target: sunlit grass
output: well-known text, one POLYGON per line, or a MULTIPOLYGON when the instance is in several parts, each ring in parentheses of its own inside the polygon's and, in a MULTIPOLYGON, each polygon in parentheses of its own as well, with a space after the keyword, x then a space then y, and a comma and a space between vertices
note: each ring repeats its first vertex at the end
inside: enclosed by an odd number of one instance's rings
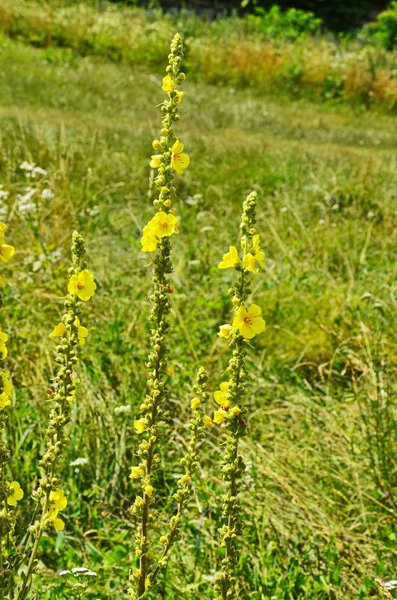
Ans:
MULTIPOLYGON (((227 320, 228 300, 217 265, 234 232, 242 200, 251 187, 259 193, 259 228, 267 257, 266 273, 254 293, 269 326, 258 343, 259 358, 252 367, 252 439, 243 450, 252 464, 247 475, 248 490, 244 498, 250 517, 241 567, 256 599, 368 598, 374 573, 395 577, 393 473, 388 481, 374 476, 356 394, 369 369, 376 368, 378 329, 384 337, 384 361, 396 359, 395 303, 396 189, 395 151, 397 136, 392 118, 362 111, 319 108, 303 102, 290 104, 248 92, 187 82, 181 131, 193 163, 179 185, 181 232, 175 239, 177 262, 174 276, 175 328, 173 393, 175 428, 165 460, 165 486, 173 487, 176 479, 168 467, 177 447, 195 369, 203 361, 211 373, 227 364, 223 345, 214 341, 218 326, 227 320), (368 356, 366 337, 374 354, 368 356)), ((151 216, 149 158, 157 124, 158 75, 87 58, 71 60, 55 49, 53 55, 6 41, 0 55, 1 181, 9 196, 1 202, 7 209, 10 235, 19 251, 12 266, 12 284, 7 291, 8 326, 12 375, 17 391, 17 403, 10 435, 17 459, 12 463, 26 489, 36 474, 32 472, 45 425, 47 381, 51 374, 49 333, 60 312, 71 229, 78 228, 86 237, 90 264, 98 279, 98 294, 89 307, 90 339, 86 347, 75 425, 65 469, 70 504, 65 512, 66 532, 43 546, 42 573, 47 592, 39 598, 69 597, 56 575, 58 569, 86 565, 99 573, 95 598, 123 600, 133 532, 126 511, 131 495, 127 469, 133 450, 132 422, 114 408, 131 404, 133 413, 145 390, 144 362, 147 350, 147 259, 139 252, 141 228, 151 216), (40 184, 54 193, 54 198, 41 201, 38 219, 17 209, 17 197, 30 185, 19 165, 28 159, 48 171, 40 184), (88 465, 68 466, 78 458, 88 458, 88 465)), ((214 469, 214 439, 206 443, 207 462, 202 465, 202 481, 191 509, 193 522, 162 588, 163 598, 201 598, 207 589, 204 578, 217 563, 213 534, 219 521, 213 487, 220 476, 214 469), (201 540, 206 539, 210 550, 205 552, 201 540)), ((396 383, 388 372, 389 396, 396 383)))

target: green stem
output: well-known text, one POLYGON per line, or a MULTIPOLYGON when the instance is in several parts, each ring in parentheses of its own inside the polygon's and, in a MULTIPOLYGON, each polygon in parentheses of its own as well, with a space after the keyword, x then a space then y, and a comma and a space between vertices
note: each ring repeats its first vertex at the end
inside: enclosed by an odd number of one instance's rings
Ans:
POLYGON ((25 577, 21 589, 16 597, 16 600, 24 600, 25 597, 28 590, 28 586, 30 578, 33 572, 34 564, 43 532, 44 521, 44 517, 47 512, 49 493, 48 493, 45 498, 40 525, 32 550, 27 568, 25 577))

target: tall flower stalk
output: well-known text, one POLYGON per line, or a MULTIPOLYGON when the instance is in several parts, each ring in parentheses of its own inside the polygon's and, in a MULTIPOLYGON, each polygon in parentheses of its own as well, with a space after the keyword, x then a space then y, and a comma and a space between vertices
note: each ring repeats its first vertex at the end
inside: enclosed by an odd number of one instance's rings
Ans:
POLYGON ((85 241, 79 233, 73 232, 72 255, 73 265, 69 270, 68 293, 64 304, 65 309, 61 322, 56 325, 49 337, 59 338, 55 359, 57 370, 48 394, 53 406, 49 418, 49 424, 46 431, 47 443, 47 450, 40 463, 43 474, 33 495, 37 503, 35 513, 29 531, 29 538, 26 542, 30 549, 24 549, 27 557, 27 566, 16 594, 16 600, 22 600, 26 598, 29 591, 40 542, 44 531, 51 526, 57 530, 63 530, 65 525, 58 513, 66 508, 67 502, 58 473, 63 450, 69 444, 68 427, 71 420, 71 410, 74 400, 76 388, 75 381, 75 369, 78 362, 77 351, 78 345, 84 343, 88 330, 80 324, 82 304, 94 295, 96 287, 93 275, 87 268, 85 257, 85 241))
MULTIPOLYGON (((161 538, 165 548, 158 563, 151 555, 151 547, 156 514, 154 509, 156 496, 155 475, 160 460, 158 449, 161 423, 166 415, 169 393, 166 385, 169 378, 167 341, 170 331, 169 316, 171 309, 170 295, 172 291, 168 276, 173 270, 171 255, 171 236, 178 233, 178 222, 173 204, 176 197, 174 182, 175 173, 182 174, 190 161, 189 156, 183 152, 184 146, 174 133, 173 126, 179 119, 178 108, 184 93, 176 88, 185 80, 185 75, 180 70, 183 53, 182 37, 177 33, 171 44, 168 64, 161 88, 167 93, 167 99, 161 104, 162 120, 161 137, 153 141, 153 147, 157 153, 151 157, 150 166, 158 171, 154 180, 157 190, 156 198, 153 203, 157 212, 143 229, 142 250, 149 253, 156 253, 153 260, 153 287, 151 297, 151 313, 150 350, 147 363, 148 373, 147 394, 139 409, 139 415, 134 424, 136 432, 143 438, 139 445, 137 456, 140 464, 132 467, 130 478, 140 480, 141 492, 136 498, 131 510, 137 522, 135 550, 138 566, 131 571, 129 594, 133 600, 143 597, 155 581, 158 571, 166 562, 166 558, 176 536, 173 525, 167 535, 161 538)), ((189 483, 186 478, 182 484, 181 492, 189 483)))
POLYGON ((230 291, 235 314, 232 324, 221 325, 218 336, 228 340, 232 353, 227 370, 229 379, 221 384, 219 390, 213 395, 218 407, 214 413, 213 422, 226 428, 226 442, 224 454, 223 475, 226 486, 226 492, 223 497, 222 510, 224 523, 219 532, 221 547, 224 551, 221 567, 215 578, 215 589, 220 593, 216 600, 230 600, 239 598, 238 583, 236 573, 238 558, 237 544, 243 528, 242 508, 239 496, 242 489, 245 466, 244 461, 239 451, 239 440, 247 434, 247 409, 244 405, 245 396, 246 358, 249 341, 264 330, 265 326, 259 305, 248 303, 251 294, 250 275, 259 273, 259 267, 264 267, 264 254, 260 248, 260 239, 255 228, 256 218, 256 193, 251 193, 244 202, 240 229, 241 237, 240 242, 242 258, 236 247, 232 246, 219 263, 220 269, 233 268, 238 272, 238 279, 230 291))
MULTIPOLYGON (((6 445, 4 437, 4 431, 6 427, 8 416, 6 409, 11 405, 12 389, 9 371, 1 370, 0 375, 0 599, 3 600, 7 592, 13 584, 13 576, 12 563, 14 559, 12 545, 16 519, 14 510, 17 503, 24 495, 20 485, 17 481, 10 481, 7 472, 7 465, 11 458, 11 454, 6 445)), ((8 227, 0 221, 0 259, 2 263, 7 263, 12 257, 15 251, 14 247, 5 243, 5 231, 8 227)), ((7 344, 8 336, 0 326, 0 348, 1 360, 6 359, 8 354, 7 344)), ((3 308, 3 296, 1 289, 5 283, 2 276, 0 280, 0 308, 3 308)))

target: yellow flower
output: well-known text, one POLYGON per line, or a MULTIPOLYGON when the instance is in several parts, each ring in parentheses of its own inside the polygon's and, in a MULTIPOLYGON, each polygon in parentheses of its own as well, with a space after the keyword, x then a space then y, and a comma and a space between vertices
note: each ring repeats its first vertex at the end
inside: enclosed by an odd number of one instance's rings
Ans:
POLYGON ((151 158, 150 167, 154 169, 159 168, 161 163, 162 155, 152 155, 151 158))
POLYGON ((88 329, 80 324, 80 320, 77 316, 74 323, 78 330, 78 340, 80 345, 84 345, 86 343, 86 339, 88 335, 88 329))
POLYGON ((161 536, 159 540, 160 542, 161 543, 165 545, 168 544, 169 539, 168 536, 161 536))
POLYGON ((163 211, 160 211, 154 216, 148 224, 150 234, 158 237, 159 238, 168 237, 177 232, 178 225, 178 221, 176 217, 172 214, 168 214, 163 211))
POLYGON ((225 411, 221 409, 222 410, 215 411, 214 414, 214 422, 219 425, 223 423, 227 417, 228 413, 225 411))
POLYGON ((252 339, 256 335, 262 332, 265 328, 265 322, 261 316, 261 309, 257 304, 252 304, 248 310, 243 306, 240 306, 237 310, 236 315, 233 321, 233 327, 238 330, 243 337, 247 339, 252 339))
POLYGON ((259 269, 255 266, 256 262, 256 258, 250 253, 248 253, 244 255, 243 260, 243 266, 246 270, 254 273, 258 273, 259 269))
POLYGON ((58 490, 51 491, 50 494, 49 499, 51 503, 51 509, 54 509, 60 511, 67 507, 67 502, 67 498, 66 498, 63 490, 62 489, 58 489, 58 490))
POLYGON ((150 497, 151 496, 153 495, 154 489, 151 485, 146 485, 144 489, 145 494, 150 497))
POLYGON ((227 396, 229 389, 229 382, 222 382, 220 385, 220 390, 216 391, 214 394, 214 398, 217 404, 218 404, 224 408, 228 408, 230 406, 230 402, 227 396))
POLYGON ((5 242, 5 230, 7 229, 7 225, 5 223, 1 222, 0 223, 0 245, 3 245, 5 242))
POLYGON ((229 324, 225 324, 221 326, 220 326, 218 334, 219 337, 227 339, 228 338, 229 338, 233 330, 233 327, 229 324))
POLYGON ((172 377, 174 373, 174 368, 172 367, 167 367, 166 372, 166 373, 168 377, 172 377))
POLYGON ((81 300, 86 301, 90 299, 94 294, 97 286, 96 285, 93 274, 89 270, 84 270, 77 274, 73 274, 70 279, 68 286, 68 291, 70 295, 76 294, 81 300))
POLYGON ((67 398, 67 400, 70 406, 74 405, 73 404, 73 401, 75 397, 75 394, 76 390, 73 390, 69 395, 67 398))
POLYGON ((65 528, 65 524, 63 520, 61 518, 57 517, 52 520, 54 528, 59 531, 63 531, 65 528))
POLYGON ((185 474, 185 475, 181 477, 177 485, 184 486, 190 482, 191 481, 191 477, 187 474, 185 474))
POLYGON ((52 522, 55 529, 61 531, 65 528, 65 524, 62 519, 58 517, 58 513, 62 510, 67 507, 67 500, 62 489, 60 489, 51 491, 49 496, 50 504, 48 516, 47 515, 48 520, 52 522))
POLYGON ((142 474, 142 470, 141 467, 133 467, 132 466, 131 471, 129 478, 132 479, 137 479, 141 478, 142 474))
POLYGON ((176 172, 176 173, 181 174, 183 170, 187 168, 190 162, 190 157, 186 154, 183 153, 184 148, 184 144, 177 140, 172 147, 172 151, 171 166, 176 172))
POLYGON ((205 415, 203 418, 203 427, 206 428, 211 428, 213 424, 213 422, 211 418, 209 416, 205 415))
POLYGON ((256 260, 263 269, 265 265, 264 261, 265 255, 263 251, 261 251, 260 246, 260 236, 257 234, 253 236, 252 241, 252 252, 256 260))
POLYGON ((15 506, 16 505, 18 501, 22 499, 24 495, 24 493, 20 485, 17 481, 14 481, 10 483, 9 482, 10 494, 7 499, 7 503, 11 506, 15 506))
POLYGON ((222 260, 218 265, 218 267, 222 269, 229 268, 233 267, 240 263, 240 259, 239 258, 237 249, 235 246, 231 246, 230 248, 229 246, 229 252, 223 255, 222 260))
POLYGON ((184 95, 184 92, 182 91, 177 91, 176 89, 175 94, 175 103, 178 104, 180 103, 184 95))
POLYGON ((15 252, 15 248, 13 246, 5 244, 1 244, 3 245, 0 245, 0 260, 5 263, 6 263, 11 259, 15 252))
POLYGON ((3 408, 11 404, 10 397, 12 393, 12 386, 9 380, 9 370, 4 372, 0 372, 0 389, 2 390, 0 394, 0 408, 3 408))
POLYGON ((144 227, 143 232, 143 236, 141 239, 141 244, 142 248, 141 248, 143 252, 153 252, 157 249, 158 241, 157 237, 153 232, 151 228, 150 223, 144 227))
POLYGON ((145 419, 139 419, 134 421, 134 426, 137 434, 139 434, 143 433, 146 429, 146 423, 145 419))
POLYGON ((229 418, 233 418, 237 416, 241 413, 241 409, 237 406, 235 406, 230 410, 229 414, 229 418))
POLYGON ((2 358, 5 359, 8 353, 7 347, 6 347, 5 343, 6 343, 8 339, 8 335, 0 329, 0 351, 2 354, 2 358))
POLYGON ((200 408, 201 404, 200 400, 197 398, 193 398, 191 402, 191 406, 192 410, 198 410, 196 409, 200 408))
POLYGON ((61 322, 55 326, 53 330, 49 335, 50 338, 61 337, 66 333, 66 326, 61 322))
POLYGON ((170 93, 174 91, 175 85, 173 80, 170 75, 168 75, 164 77, 162 81, 162 90, 168 93, 170 93))

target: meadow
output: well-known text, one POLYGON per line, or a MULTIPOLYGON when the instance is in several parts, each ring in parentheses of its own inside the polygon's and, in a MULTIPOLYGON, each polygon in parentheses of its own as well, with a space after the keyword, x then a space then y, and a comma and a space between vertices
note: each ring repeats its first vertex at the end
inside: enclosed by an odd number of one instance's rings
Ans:
MULTIPOLYGON (((236 240, 242 201, 252 188, 258 193, 258 224, 267 264, 253 291, 268 324, 250 355, 250 433, 241 446, 248 465, 244 503, 247 516, 239 567, 243 574, 242 599, 329 600, 380 598, 373 577, 396 578, 395 482, 396 410, 394 405, 396 345, 396 134, 394 117, 358 104, 331 106, 271 96, 224 82, 222 86, 187 79, 179 129, 191 157, 191 166, 177 182, 181 228, 175 239, 175 270, 173 274, 172 429, 163 458, 165 490, 175 488, 174 457, 178 455, 188 419, 192 382, 198 366, 206 365, 213 391, 226 364, 225 347, 215 334, 230 312, 227 275, 216 267, 226 248, 236 240)), ((67 53, 64 48, 36 48, 2 37, 0 57, 1 179, 1 212, 17 254, 6 270, 10 283, 5 292, 4 322, 10 337, 8 362, 15 388, 15 402, 8 428, 8 443, 13 450, 12 474, 27 491, 36 478, 49 407, 46 391, 52 372, 53 342, 47 337, 61 315, 72 230, 78 229, 86 238, 89 263, 99 287, 87 310, 89 336, 84 347, 70 445, 66 453, 63 480, 69 498, 64 531, 44 537, 32 599, 70 598, 72 590, 58 571, 85 566, 98 573, 86 598, 125 600, 134 533, 127 510, 135 492, 128 473, 137 444, 132 421, 146 389, 145 365, 148 343, 149 261, 139 248, 142 228, 152 215, 153 176, 149 168, 152 140, 157 136, 162 69, 67 53), (33 163, 46 171, 29 180, 22 163, 33 163)), ((219 560, 214 536, 220 520, 217 493, 221 475, 217 467, 220 431, 210 430, 203 446, 203 458, 182 539, 160 583, 160 598, 208 598, 210 582, 219 560)), ((26 523, 28 501, 19 504, 26 523)))

